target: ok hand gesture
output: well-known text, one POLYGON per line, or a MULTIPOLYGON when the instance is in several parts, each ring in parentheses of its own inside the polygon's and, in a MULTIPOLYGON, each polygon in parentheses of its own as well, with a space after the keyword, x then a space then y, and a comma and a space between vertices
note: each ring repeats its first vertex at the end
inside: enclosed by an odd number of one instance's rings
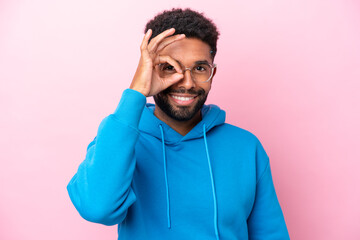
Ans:
POLYGON ((173 35, 176 29, 172 28, 161 33, 155 37, 149 42, 149 40, 152 34, 152 30, 150 28, 147 32, 144 37, 140 47, 141 55, 139 63, 130 87, 130 88, 140 92, 147 97, 155 95, 165 89, 172 85, 178 81, 183 78, 182 70, 178 63, 174 59, 169 56, 165 56, 159 55, 159 52, 165 48, 165 47, 174 42, 185 38, 185 34, 173 35), (160 77, 158 73, 155 69, 157 65, 161 64, 163 63, 167 63, 173 66, 177 72, 170 77, 165 79, 160 77))

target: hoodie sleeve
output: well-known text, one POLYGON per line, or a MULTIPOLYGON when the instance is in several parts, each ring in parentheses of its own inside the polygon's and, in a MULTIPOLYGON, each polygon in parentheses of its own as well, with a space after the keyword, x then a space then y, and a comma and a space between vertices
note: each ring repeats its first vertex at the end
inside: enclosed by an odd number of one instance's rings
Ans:
POLYGON ((285 240, 290 239, 283 214, 277 198, 272 178, 269 159, 259 140, 258 142, 256 153, 257 175, 256 193, 253 208, 248 220, 249 240, 285 240))
POLYGON ((141 115, 146 102, 146 97, 139 92, 131 89, 126 89, 123 94, 119 103, 114 113, 103 119, 98 129, 96 138, 88 145, 85 159, 79 166, 77 172, 72 178, 67 186, 67 189, 71 200, 77 210, 83 218, 89 221, 106 225, 113 225, 122 222, 127 214, 127 210, 137 198, 131 188, 131 184, 136 162, 135 157, 135 147, 139 134, 138 127, 141 115))

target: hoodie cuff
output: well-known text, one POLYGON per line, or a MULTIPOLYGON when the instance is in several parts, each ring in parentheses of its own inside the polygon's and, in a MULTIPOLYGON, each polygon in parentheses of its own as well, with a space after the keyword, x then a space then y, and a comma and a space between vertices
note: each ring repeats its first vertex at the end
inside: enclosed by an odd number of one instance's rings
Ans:
POLYGON ((118 105, 116 109, 113 114, 118 119, 122 122, 137 128, 144 108, 146 103, 146 97, 141 93, 135 90, 129 88, 124 90, 122 96, 118 105))

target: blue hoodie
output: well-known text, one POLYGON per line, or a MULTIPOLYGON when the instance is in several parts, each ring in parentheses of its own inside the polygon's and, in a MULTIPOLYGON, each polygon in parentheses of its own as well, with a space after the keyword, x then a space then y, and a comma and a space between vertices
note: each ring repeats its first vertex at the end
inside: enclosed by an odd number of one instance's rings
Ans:
POLYGON ((255 239, 268 240, 289 239, 285 221, 274 189, 268 157, 257 137, 245 130, 225 123, 225 112, 215 105, 204 105, 201 110, 202 120, 184 137, 153 115, 155 105, 146 103, 146 97, 133 89, 125 89, 115 112, 103 119, 94 140, 88 145, 86 157, 69 183, 67 189, 72 202, 82 217, 89 221, 106 225, 118 224, 118 239, 172 239, 176 240, 193 239, 255 239))

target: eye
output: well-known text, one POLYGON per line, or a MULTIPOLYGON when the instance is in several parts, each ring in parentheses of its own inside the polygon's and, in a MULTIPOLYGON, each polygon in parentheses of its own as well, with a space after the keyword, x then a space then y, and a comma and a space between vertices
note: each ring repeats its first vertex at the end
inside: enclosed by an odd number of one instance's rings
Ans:
POLYGON ((163 65, 162 63, 160 67, 161 71, 170 72, 174 72, 175 70, 174 66, 171 65, 167 63, 164 63, 163 65))
POLYGON ((208 65, 204 64, 202 64, 194 66, 193 71, 195 71, 197 73, 202 73, 207 72, 210 67, 208 65))
POLYGON ((196 69, 198 71, 204 71, 205 69, 205 68, 201 66, 197 66, 196 69))

